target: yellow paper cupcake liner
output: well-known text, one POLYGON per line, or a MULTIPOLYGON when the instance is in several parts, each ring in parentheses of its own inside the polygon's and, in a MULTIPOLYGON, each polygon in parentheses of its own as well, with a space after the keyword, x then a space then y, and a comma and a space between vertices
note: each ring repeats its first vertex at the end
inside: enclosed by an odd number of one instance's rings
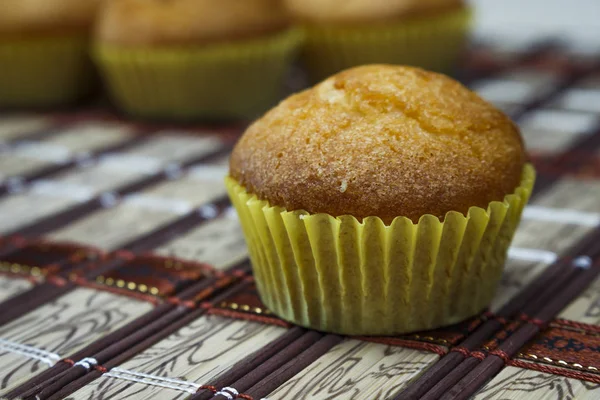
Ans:
POLYGON ((535 176, 534 168, 529 164, 524 167, 521 185, 501 201, 492 201, 487 208, 471 207, 466 215, 452 211, 447 213, 443 221, 432 215, 423 215, 417 224, 404 217, 398 217, 388 226, 378 217, 366 217, 362 222, 351 216, 334 217, 327 214, 310 214, 304 211, 288 211, 270 204, 249 193, 233 178, 225 179, 229 194, 240 218, 249 249, 259 293, 265 305, 281 318, 299 325, 330 332, 354 335, 389 335, 430 329, 458 322, 479 313, 489 305, 501 276, 508 248, 533 187, 535 176))
POLYGON ((95 51, 95 57, 114 100, 123 110, 131 114, 158 119, 231 118, 252 118, 265 111, 272 106, 281 98, 284 78, 303 36, 303 32, 294 29, 263 38, 238 42, 199 47, 159 48, 137 49, 98 45, 95 51))
POLYGON ((448 11, 435 15, 404 20, 397 23, 352 27, 307 26, 305 43, 302 56, 311 80, 319 81, 342 70, 359 65, 379 63, 409 65, 416 66, 435 71, 449 73, 453 70, 467 41, 472 11, 465 7, 456 10, 448 11))
POLYGON ((66 104, 73 102, 90 93, 94 83, 93 74, 93 67, 88 52, 88 37, 82 36, 69 36, 15 39, 0 39, 0 107, 42 107, 66 104))

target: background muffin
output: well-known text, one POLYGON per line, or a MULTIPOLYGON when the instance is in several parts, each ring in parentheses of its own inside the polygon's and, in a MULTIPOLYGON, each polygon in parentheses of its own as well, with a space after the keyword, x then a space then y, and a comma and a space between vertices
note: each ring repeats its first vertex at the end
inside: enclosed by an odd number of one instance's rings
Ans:
POLYGON ((373 1, 365 0, 284 0, 291 15, 305 25, 307 36, 303 54, 304 63, 308 70, 312 81, 317 81, 346 68, 371 63, 384 63, 413 65, 444 72, 452 71, 456 64, 466 40, 470 15, 469 11, 461 0, 377 0, 373 1))
POLYGON ((510 119, 463 86, 445 76, 414 68, 377 65, 347 70, 306 91, 288 98, 247 130, 231 155, 229 191, 242 220, 263 301, 281 317, 312 328, 350 334, 390 334, 434 328, 473 316, 489 304, 502 270, 505 255, 533 182, 533 170, 527 165, 520 133, 510 119))
POLYGON ((100 41, 121 46, 155 46, 172 45, 179 46, 217 43, 260 36, 281 31, 289 25, 288 16, 279 0, 226 0, 222 1, 204 0, 117 0, 108 2, 102 14, 98 25, 97 36, 100 41))
POLYGON ((92 70, 88 55, 88 42, 100 0, 5 0, 0 5, 0 89, 0 106, 46 106, 72 102, 88 94, 93 85, 92 70))
POLYGON ((78 34, 90 32, 100 0, 88 0, 84 1, 72 0, 4 0, 1 4, 2 10, 0 14, 0 32, 4 40, 8 37, 27 37, 58 34, 78 34))
POLYGON ((433 13, 462 6, 463 0, 342 0, 284 0, 287 7, 297 19, 311 23, 362 24, 371 22, 378 23, 397 20, 410 15, 433 13))
POLYGON ((263 111, 275 102, 279 96, 283 77, 300 37, 298 33, 288 28, 289 21, 281 3, 275 0, 228 0, 215 2, 210 0, 108 0, 102 10, 96 36, 98 61, 101 66, 108 85, 117 103, 128 112, 157 118, 234 117, 249 117, 263 111))

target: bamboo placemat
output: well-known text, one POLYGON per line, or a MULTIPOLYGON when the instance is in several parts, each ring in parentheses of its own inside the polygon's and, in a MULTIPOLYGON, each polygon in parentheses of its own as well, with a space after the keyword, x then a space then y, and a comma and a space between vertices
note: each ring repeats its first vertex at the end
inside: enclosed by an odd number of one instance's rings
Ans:
POLYGON ((492 42, 474 44, 458 77, 518 121, 539 174, 534 195, 512 244, 502 282, 488 312, 453 327, 397 337, 345 337, 297 328, 277 318, 262 305, 253 283, 244 240, 222 184, 229 152, 243 127, 205 126, 174 126, 134 123, 101 109, 57 113, 0 113, 0 395, 7 398, 72 399, 292 399, 600 399, 600 90, 600 53, 577 53, 550 41, 513 48, 492 42))

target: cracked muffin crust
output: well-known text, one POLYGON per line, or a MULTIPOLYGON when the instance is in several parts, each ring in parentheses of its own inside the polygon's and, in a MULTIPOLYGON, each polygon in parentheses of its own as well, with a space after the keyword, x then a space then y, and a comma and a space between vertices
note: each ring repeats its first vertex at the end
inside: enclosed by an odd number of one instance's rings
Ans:
POLYGON ((234 149, 230 161, 230 174, 249 192, 273 205, 292 210, 302 209, 312 213, 326 213, 334 216, 352 215, 359 219, 375 215, 388 224, 397 216, 406 216, 416 223, 423 214, 431 214, 441 218, 449 211, 467 212, 470 206, 486 208, 491 201, 501 201, 519 185, 526 158, 522 141, 518 128, 506 115, 457 82, 443 75, 412 67, 381 65, 372 65, 354 68, 335 75, 310 89, 289 97, 249 127, 234 149))

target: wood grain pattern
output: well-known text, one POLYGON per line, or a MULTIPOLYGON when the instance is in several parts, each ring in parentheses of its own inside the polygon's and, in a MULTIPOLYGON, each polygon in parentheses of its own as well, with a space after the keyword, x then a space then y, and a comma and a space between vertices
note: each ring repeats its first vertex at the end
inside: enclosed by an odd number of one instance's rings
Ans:
POLYGON ((557 182, 548 193, 541 194, 535 202, 536 205, 559 208, 565 208, 587 212, 600 212, 600 181, 581 181, 565 178, 557 182))
MULTIPOLYGON (((151 309, 152 305, 138 300, 92 289, 79 288, 29 313, 7 325, 0 327, 0 338, 59 354, 65 357, 101 337, 117 329, 151 309)), ((0 353, 0 396, 16 386, 49 366, 39 361, 22 355, 4 351, 0 353)))
POLYGON ((600 385, 545 373, 513 367, 506 367, 492 380, 473 397, 474 400, 587 400, 595 400, 600 398, 600 385))
POLYGON ((47 167, 54 165, 51 161, 43 160, 37 160, 11 153, 1 154, 0 161, 0 178, 25 175, 41 169, 47 167))
POLYGON ((156 249, 155 252, 161 255, 175 257, 183 259, 208 263, 218 269, 223 270, 239 262, 248 257, 246 244, 237 217, 230 212, 226 212, 224 215, 197 228, 156 249))
POLYGON ((599 117, 588 113, 581 113, 570 111, 562 111, 549 108, 540 108, 532 111, 524 115, 521 119, 519 125, 528 150, 533 153, 542 153, 545 155, 555 154, 563 151, 567 149, 577 141, 581 140, 583 136, 592 134, 598 125, 599 117))
POLYGON ((115 163, 101 161, 95 164, 73 169, 52 176, 52 181, 72 185, 84 187, 96 194, 106 191, 112 190, 142 179, 147 175, 133 169, 122 167, 115 163))
POLYGON ((0 198, 0 233, 12 231, 35 222, 40 219, 65 210, 78 203, 75 199, 64 197, 52 197, 40 195, 28 192, 16 194, 0 198))
POLYGON ((190 176, 184 176, 176 180, 167 181, 154 186, 144 191, 144 195, 167 199, 177 199, 186 201, 192 206, 197 207, 215 200, 221 197, 225 197, 227 193, 224 183, 224 177, 217 175, 217 177, 201 179, 190 176))
POLYGON ((562 151, 567 148, 581 138, 586 133, 572 134, 567 134, 563 132, 550 132, 546 130, 532 129, 523 130, 523 136, 527 148, 530 152, 547 155, 560 153, 562 151))
POLYGON ((506 263, 504 271, 495 296, 490 307, 491 312, 497 312, 511 299, 524 289, 527 285, 543 272, 549 265, 542 262, 530 262, 512 259, 508 259, 506 263))
MULTIPOLYGON (((206 383, 233 365, 246 355, 262 347, 286 332, 284 328, 247 321, 238 321, 216 316, 202 316, 195 321, 128 361, 118 366, 127 370, 160 376, 180 379, 201 384, 206 383)), ((189 394, 171 389, 133 382, 117 378, 103 376, 73 394, 68 398, 80 400, 87 399, 110 399, 114 400, 129 399, 185 399, 189 394)))
POLYGON ((216 166, 224 167, 228 169, 229 165, 229 154, 222 156, 212 160, 210 164, 216 166))
POLYGON ((49 138, 46 142, 58 145, 63 146, 73 152, 88 152, 115 145, 131 138, 133 129, 126 125, 122 124, 94 121, 84 122, 72 125, 49 138))
POLYGON ((11 277, 0 275, 0 302, 8 299, 33 287, 33 285, 30 281, 16 277, 11 277))
POLYGON ((46 117, 27 114, 19 114, 0 117, 0 141, 4 141, 17 139, 23 135, 37 131, 46 128, 50 126, 50 119, 46 117))
POLYGON ((412 379, 438 360, 439 356, 426 352, 348 339, 332 349, 303 371, 287 382, 274 392, 268 395, 269 400, 357 400, 361 399, 380 400, 392 398, 397 393, 412 379))
POLYGON ((154 158, 163 162, 184 161, 192 158, 210 154, 222 148, 223 144, 217 135, 198 136, 186 135, 179 133, 162 132, 160 136, 154 137, 129 151, 128 154, 134 154, 140 156, 154 158))
MULTIPOLYGON (((520 248, 542 250, 553 252, 560 256, 570 247, 576 243, 593 229, 592 227, 558 222, 541 221, 524 218, 521 222, 514 239, 512 245, 520 248)), ((579 181, 563 179, 548 191, 542 194, 533 201, 533 205, 559 209, 565 209, 587 212, 600 212, 600 182, 579 181)), ((520 260, 508 259, 496 296, 491 306, 492 311, 497 311, 547 267, 549 263, 539 262, 531 262, 520 260)), ((588 294, 587 298, 592 298, 593 288, 588 294)), ((580 300, 585 303, 585 297, 580 300)))
POLYGON ((77 242, 107 250, 115 249, 125 242, 150 232, 178 218, 178 214, 162 211, 151 211, 133 206, 123 204, 110 209, 99 210, 52 233, 47 237, 53 240, 77 242))
POLYGON ((514 237, 513 245, 518 247, 525 248, 551 251, 558 254, 562 254, 594 229, 592 227, 555 222, 531 220, 523 219, 514 237))
POLYGON ((600 278, 597 278, 594 282, 565 309, 560 313, 558 317, 561 318, 584 323, 596 325, 600 325, 600 278))

